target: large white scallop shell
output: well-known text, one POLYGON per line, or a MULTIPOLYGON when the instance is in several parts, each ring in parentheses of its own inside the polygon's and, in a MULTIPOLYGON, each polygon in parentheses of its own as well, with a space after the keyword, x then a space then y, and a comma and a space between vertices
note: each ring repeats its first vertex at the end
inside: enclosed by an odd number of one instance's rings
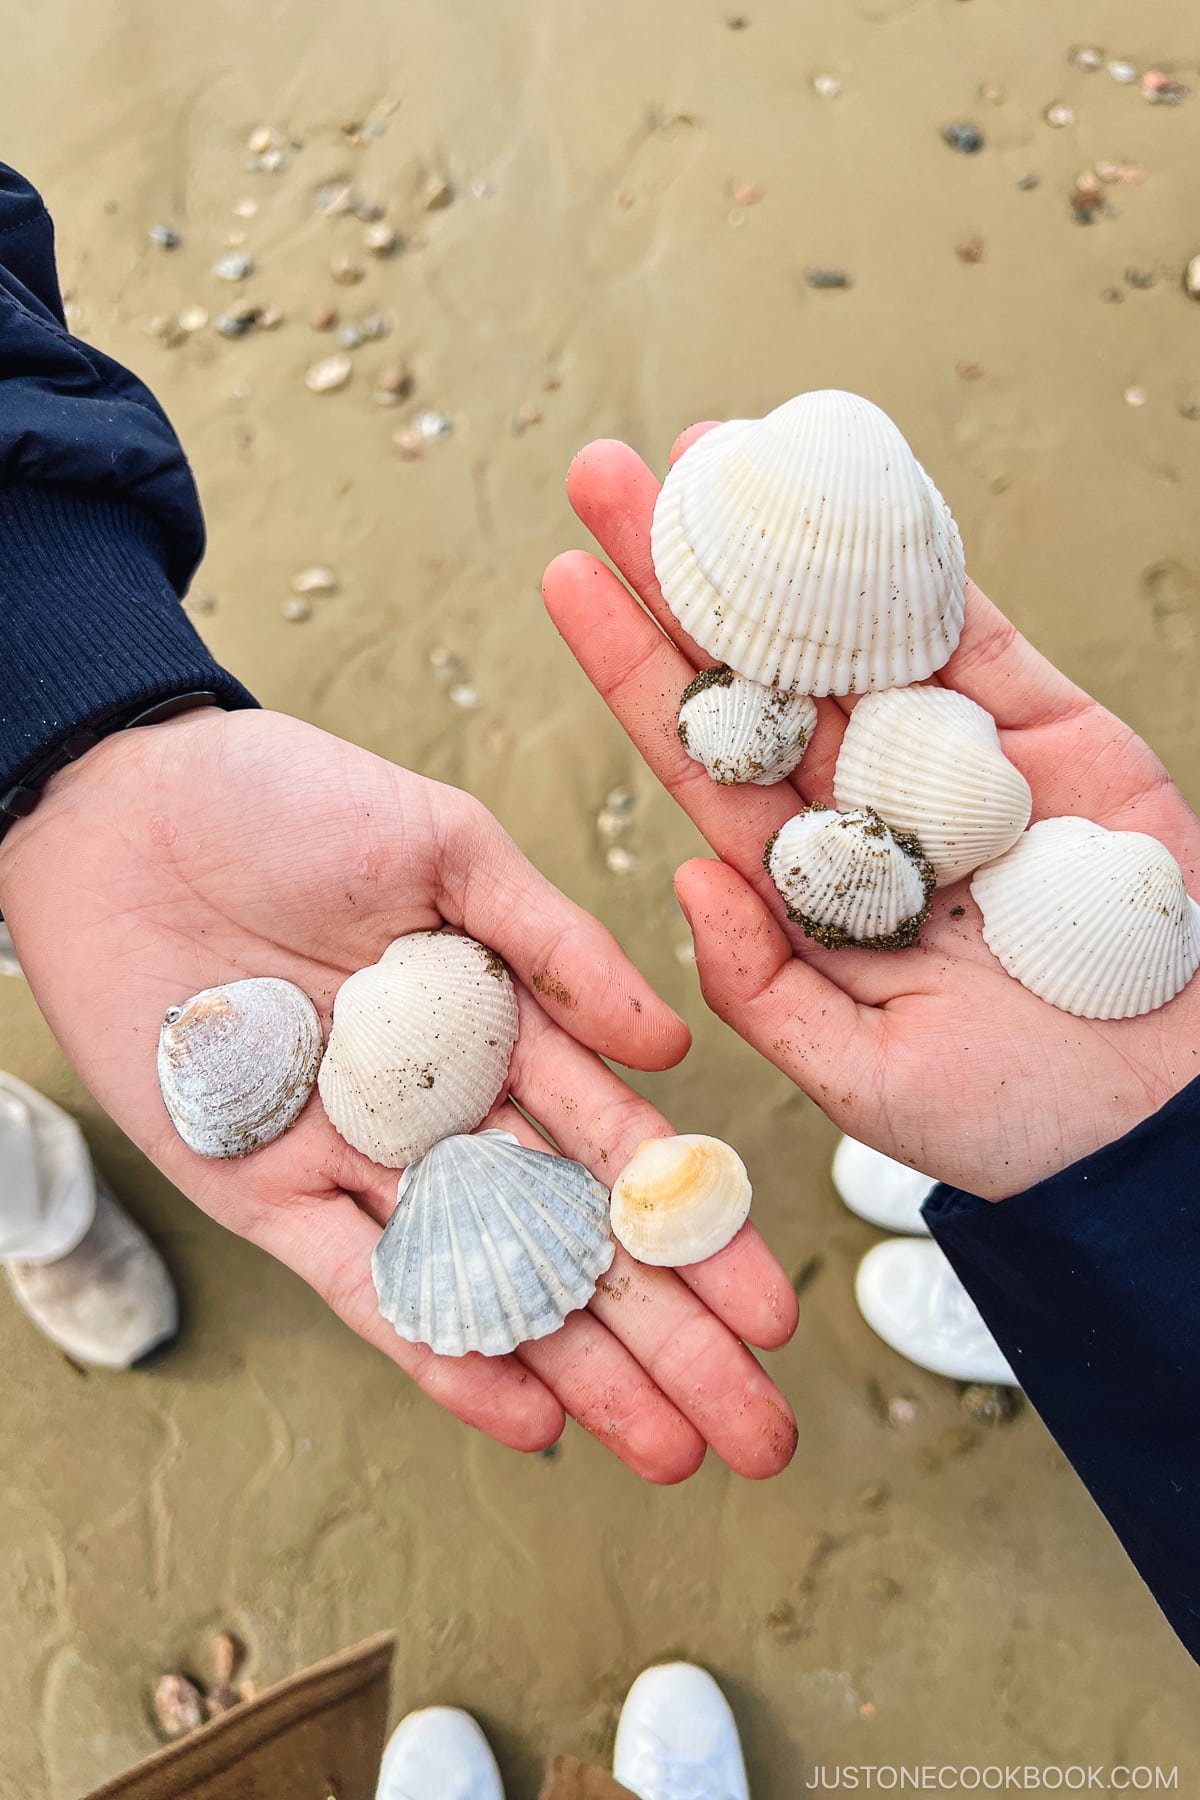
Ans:
POLYGON ((406 1170, 399 1182, 397 1206, 373 1254, 372 1269, 382 1315, 406 1341, 424 1344, 443 1356, 506 1354, 519 1344, 555 1332, 570 1313, 586 1305, 616 1252, 608 1227, 608 1192, 580 1163, 523 1147, 507 1131, 445 1138, 406 1170))
POLYGON ((614 1235, 636 1261, 657 1266, 681 1267, 700 1262, 728 1245, 748 1217, 753 1190, 744 1164, 730 1146, 711 1136, 688 1134, 650 1140, 643 1143, 615 1181, 611 1197, 611 1222, 614 1235))
POLYGON ((472 939, 447 932, 417 932, 394 941, 380 961, 348 977, 336 996, 330 1038, 318 1081, 321 1097, 333 1127, 353 1146, 384 1167, 400 1168, 425 1154, 439 1139, 474 1129, 484 1119, 504 1087, 518 1028, 516 997, 508 973, 496 954, 472 939))
POLYGON ((916 687, 886 690, 863 697, 851 712, 836 765, 834 792, 838 807, 871 806, 893 827, 915 834, 935 870, 939 885, 953 882, 1006 851, 1027 827, 1033 803, 1028 783, 1003 753, 993 717, 969 698, 945 687, 916 687))
POLYGON ((983 915, 983 939, 1010 975, 1045 1002, 1086 1019, 1126 1019, 1152 1011, 1176 997, 1200 965, 1200 907, 1187 895, 1180 866, 1162 844, 1143 833, 1110 831, 1082 818, 1062 817, 1037 822, 999 859, 976 872, 970 890, 983 915))
POLYGON ((751 784, 769 786, 791 774, 804 756, 817 722, 817 710, 812 698, 753 682, 722 665, 697 675, 683 692, 677 732, 689 757, 703 765, 712 779, 720 785, 751 784))
POLYGON ((892 830, 870 806, 839 813, 816 803, 788 821, 768 842, 763 862, 786 905, 789 918, 828 949, 854 945, 877 950, 904 948, 914 943, 927 914, 936 876, 919 843, 911 834, 892 830))
POLYGON ((655 572, 665 600, 678 621, 707 653, 757 682, 807 694, 847 694, 910 684, 940 669, 957 645, 963 621, 965 574, 961 537, 948 508, 888 415, 861 396, 826 389, 797 396, 760 420, 734 420, 712 429, 687 450, 668 474, 655 507, 651 543, 655 572))
POLYGON ((322 1031, 315 1008, 305 994, 289 982, 275 978, 252 978, 205 990, 167 1012, 159 1035, 158 1074, 163 1101, 178 1133, 194 1152, 209 1159, 239 1158, 277 1138, 293 1124, 312 1092, 322 1051, 322 1031))

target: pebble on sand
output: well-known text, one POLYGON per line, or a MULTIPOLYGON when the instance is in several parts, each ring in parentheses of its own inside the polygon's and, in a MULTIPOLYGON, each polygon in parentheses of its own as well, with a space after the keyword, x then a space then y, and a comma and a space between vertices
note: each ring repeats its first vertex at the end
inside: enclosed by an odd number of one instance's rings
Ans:
POLYGON ((1043 115, 1044 122, 1054 129, 1062 129, 1075 124, 1076 116, 1072 108, 1064 102, 1060 101, 1051 102, 1044 110, 1043 115))
POLYGON ((155 1687, 153 1699, 155 1713, 162 1731, 168 1739, 180 1738, 205 1723, 206 1711, 203 1697, 197 1686, 181 1673, 168 1673, 161 1677, 155 1687))
POLYGON ((340 353, 322 359, 308 367, 304 378, 305 384, 313 393, 326 393, 339 390, 347 384, 352 377, 353 367, 350 356, 340 353))
POLYGON ((1113 59, 1106 64, 1107 71, 1112 79, 1121 84, 1131 84, 1137 80, 1138 72, 1135 64, 1129 60, 1121 59, 1113 59))
POLYGON ((955 254, 963 263, 974 264, 980 263, 984 259, 985 247, 983 239, 977 235, 955 244, 955 254))
POLYGON ((428 410, 419 414, 414 422, 416 431, 423 440, 430 441, 442 438, 451 434, 453 430, 453 421, 446 414, 433 410, 428 410))
POLYGON ((430 174, 423 184, 420 195, 420 203, 424 210, 429 211, 441 210, 449 206, 454 198, 454 189, 449 180, 439 174, 430 174))
POLYGON ((363 266, 345 255, 336 257, 332 260, 330 270, 333 280, 341 285, 353 285, 363 280, 366 272, 363 266))
POLYGON ((219 259, 213 268, 213 273, 220 279, 231 282, 239 282, 247 279, 254 269, 253 259, 244 252, 238 251, 219 259))
POLYGON ((302 622, 308 620, 312 615, 312 609, 311 602, 304 596, 294 595, 284 600, 281 604, 280 610, 284 619, 289 622, 302 622))
POLYGON ((809 287, 819 290, 841 290, 848 289, 853 285, 851 276, 845 271, 831 267, 816 266, 805 269, 804 280, 809 287))
POLYGON ((170 224, 158 223, 150 227, 148 234, 150 241, 158 247, 167 250, 172 250, 178 247, 182 241, 180 233, 170 224))
POLYGON ((1131 385, 1124 390, 1124 401, 1131 407, 1140 408, 1146 404, 1148 397, 1147 390, 1139 385, 1131 385))
POLYGON ((333 569, 323 565, 312 565, 299 571, 293 576, 291 585, 294 593, 300 595, 328 596, 338 591, 339 584, 337 575, 333 569))
POLYGON ((373 396, 376 404, 387 406, 395 405, 412 393, 415 383, 411 367, 406 362, 398 362, 389 366, 376 376, 373 396))
POLYGON ((384 220, 368 223, 364 230, 363 237, 364 248, 371 254, 380 257, 389 257, 398 249, 400 241, 398 234, 392 226, 384 220))
POLYGON ((1087 72, 1096 72, 1104 66, 1104 52, 1095 46, 1075 46, 1068 52, 1068 60, 1073 66, 1087 72))
POLYGON ((975 154, 983 148, 985 140, 982 130, 971 122, 965 121, 956 121, 945 126, 942 131, 943 140, 954 150, 963 154, 975 154))
POLYGON ((835 75, 828 72, 819 72, 813 75, 811 84, 816 94, 822 98, 833 98, 839 96, 842 90, 842 81, 835 75))
POLYGON ((181 329, 187 334, 191 334, 203 329, 208 325, 210 316, 207 310, 202 306, 193 304, 183 308, 178 315, 178 322, 181 329))
POLYGON ((310 319, 312 329, 322 332, 333 329, 337 324, 339 315, 336 308, 325 306, 315 310, 310 319))

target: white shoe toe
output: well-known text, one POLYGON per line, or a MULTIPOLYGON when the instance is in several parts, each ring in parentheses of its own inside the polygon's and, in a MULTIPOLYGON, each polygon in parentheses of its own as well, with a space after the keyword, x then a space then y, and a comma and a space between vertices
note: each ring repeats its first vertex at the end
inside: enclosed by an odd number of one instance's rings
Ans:
POLYGON ((861 1261, 856 1279, 856 1299, 863 1316, 879 1337, 912 1362, 932 1372, 960 1381, 1019 1386, 1018 1380, 942 1250, 936 1244, 912 1239, 896 1239, 874 1246, 861 1261))
POLYGON ((505 1800, 500 1773, 482 1729, 468 1713, 455 1708, 435 1706, 410 1713, 401 1721, 386 1747, 381 1766, 376 1800, 505 1800))
POLYGON ((621 1713, 614 1752, 613 1776, 641 1800, 748 1800, 748 1789, 736 1723, 718 1683, 705 1670, 684 1662, 647 1668, 633 1683, 621 1713))

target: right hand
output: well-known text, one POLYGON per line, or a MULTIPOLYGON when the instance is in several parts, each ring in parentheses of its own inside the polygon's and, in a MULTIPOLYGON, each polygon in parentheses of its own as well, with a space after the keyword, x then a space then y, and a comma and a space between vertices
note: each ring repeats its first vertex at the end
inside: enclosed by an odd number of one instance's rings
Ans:
MULTIPOLYGON (((1087 1022, 1051 1008, 1009 977, 982 942, 979 913, 965 881, 938 890, 918 946, 903 952, 826 951, 791 926, 761 861, 765 842, 804 802, 832 800, 833 772, 851 701, 821 700, 813 744, 792 781, 767 789, 718 787, 682 750, 676 731, 679 696, 696 671, 712 663, 680 629, 658 591, 650 553, 650 523, 659 482, 626 445, 601 440, 575 458, 567 483, 572 505, 647 610, 604 564, 579 551, 558 557, 543 586, 549 612, 582 666, 647 761, 723 860, 693 860, 677 872, 677 896, 693 928, 701 983, 709 1006, 804 1090, 845 1132, 924 1172, 990 1200, 1018 1192, 1125 1134, 1200 1074, 1200 975, 1167 1007, 1133 1021, 1087 1022)), ((969 696, 995 716, 1005 752, 1031 783, 1035 819, 1069 814, 1154 836, 1178 858, 1191 894, 1200 894, 1200 824, 1146 744, 1039 655, 970 582, 965 627, 955 654, 934 679, 969 696)), ((676 442, 672 461, 707 428, 699 425, 676 442)))

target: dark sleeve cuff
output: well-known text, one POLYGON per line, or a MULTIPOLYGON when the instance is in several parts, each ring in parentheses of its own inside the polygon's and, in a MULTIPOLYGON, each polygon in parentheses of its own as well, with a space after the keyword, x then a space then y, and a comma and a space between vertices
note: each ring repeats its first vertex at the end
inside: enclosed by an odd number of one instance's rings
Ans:
POLYGON ((210 690, 226 709, 254 707, 254 697, 216 663, 186 616, 165 572, 163 538, 153 519, 132 504, 48 485, 20 483, 0 488, 0 792, 9 787, 72 733, 126 711, 193 690, 210 690))
POLYGON ((1093 1495, 1185 1646, 1200 1660, 1200 1085, 1199 1079, 1126 1136, 1031 1189, 996 1204, 940 1185, 922 1209, 931 1231, 966 1286, 1030 1399, 1093 1495))

